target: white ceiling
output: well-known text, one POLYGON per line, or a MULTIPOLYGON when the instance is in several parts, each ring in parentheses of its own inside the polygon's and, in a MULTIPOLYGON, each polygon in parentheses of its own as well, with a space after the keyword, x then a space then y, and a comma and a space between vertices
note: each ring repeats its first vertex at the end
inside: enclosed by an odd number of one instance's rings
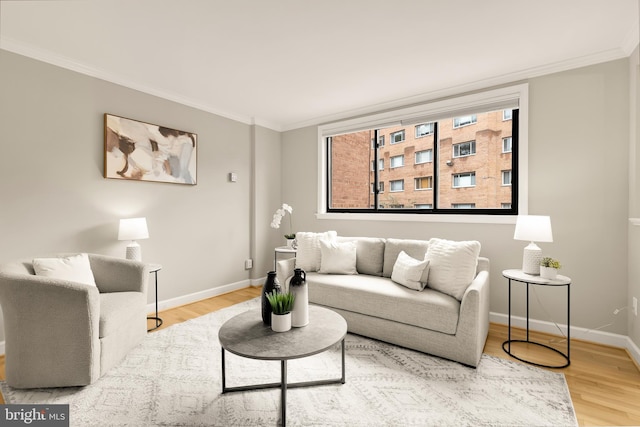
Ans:
POLYGON ((628 56, 639 43, 639 0, 191 0, 126 0, 14 1, 0 0, 0 48, 12 51, 240 121, 259 124, 277 130, 286 130, 412 103, 628 56))

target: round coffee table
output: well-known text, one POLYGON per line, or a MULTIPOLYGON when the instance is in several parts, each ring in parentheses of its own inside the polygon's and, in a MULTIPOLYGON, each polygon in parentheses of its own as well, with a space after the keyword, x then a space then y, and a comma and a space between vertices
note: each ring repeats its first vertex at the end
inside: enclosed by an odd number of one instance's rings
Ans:
POLYGON ((343 317, 331 310, 315 306, 309 306, 309 323, 306 327, 295 328, 283 333, 273 332, 270 327, 262 322, 261 309, 251 310, 240 314, 232 318, 223 324, 219 331, 219 339, 222 349, 222 393, 277 388, 281 388, 281 420, 282 426, 286 426, 286 394, 287 388, 293 388, 314 386, 330 384, 345 384, 345 350, 344 341, 347 331, 347 323, 343 317), (225 356, 225 350, 242 357, 263 360, 281 360, 281 381, 277 383, 261 384, 233 387, 226 387, 225 356), (341 342, 341 378, 334 379, 302 382, 287 384, 287 361, 291 359, 303 358, 325 351, 341 342))

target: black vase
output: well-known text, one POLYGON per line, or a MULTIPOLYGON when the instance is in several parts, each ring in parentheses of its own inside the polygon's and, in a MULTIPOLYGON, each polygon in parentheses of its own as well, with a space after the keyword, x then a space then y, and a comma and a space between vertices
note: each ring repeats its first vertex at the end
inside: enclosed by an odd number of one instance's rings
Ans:
POLYGON ((280 294, 281 290, 281 287, 277 278, 275 271, 270 271, 265 282, 263 286, 261 298, 262 308, 262 315, 263 323, 267 325, 271 325, 271 317, 272 309, 268 299, 267 300, 266 294, 275 291, 280 294))

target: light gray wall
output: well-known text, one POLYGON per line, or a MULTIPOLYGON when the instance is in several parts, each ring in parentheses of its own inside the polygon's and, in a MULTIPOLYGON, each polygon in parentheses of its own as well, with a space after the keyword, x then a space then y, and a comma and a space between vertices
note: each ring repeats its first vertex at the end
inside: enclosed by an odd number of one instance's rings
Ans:
MULTIPOLYGON (((638 192, 640 188, 640 174, 638 170, 640 166, 640 59, 639 48, 636 48, 629 61, 630 79, 630 92, 631 96, 630 103, 630 152, 629 161, 630 169, 629 218, 640 218, 640 196, 638 192)), ((640 226, 629 224, 629 282, 627 299, 630 304, 633 297, 640 299, 640 255, 640 226)), ((630 308, 628 312, 628 336, 640 348, 640 316, 635 316, 630 308)))
MULTIPOLYGON (((529 151, 529 213, 551 215, 555 242, 539 244, 545 253, 560 259, 564 266, 561 273, 572 277, 572 324, 586 328, 594 328, 613 322, 606 330, 613 333, 627 334, 626 317, 614 318, 613 309, 627 305, 627 220, 628 198, 629 95, 628 60, 619 60, 530 80, 529 151)), ((341 235, 410 238, 438 237, 456 240, 475 239, 482 243, 482 254, 491 259, 491 312, 507 313, 507 282, 501 275, 501 270, 520 267, 524 242, 513 240, 514 225, 494 225, 338 220, 316 219, 318 144, 317 127, 309 127, 283 133, 283 163, 288 165, 287 176, 283 177, 283 196, 302 214, 299 230, 319 231, 333 229, 341 235)), ((537 286, 532 303, 531 318, 566 324, 566 292, 537 286), (533 303, 538 298, 542 304, 533 303)), ((522 288, 514 292, 514 314, 524 316, 524 295, 522 288)))
MULTIPOLYGON (((250 272, 245 270, 243 261, 250 256, 251 164, 251 130, 250 126, 27 58, 0 50, 0 262, 64 251, 85 251, 124 257, 126 242, 117 241, 118 220, 123 217, 146 216, 151 238, 141 241, 143 260, 163 264, 163 270, 159 274, 160 301, 239 282, 248 282, 250 272), (103 179, 103 116, 104 112, 198 133, 198 184, 194 186, 103 179), (230 183, 226 177, 231 170, 239 175, 238 183, 230 183)), ((150 291, 149 302, 154 300, 150 291)))
POLYGON ((273 215, 283 202, 281 195, 282 158, 281 147, 281 133, 258 126, 253 126, 254 184, 254 210, 253 227, 255 231, 255 237, 252 249, 252 256, 254 260, 254 267, 251 276, 253 283, 266 276, 266 273, 274 268, 274 247, 285 245, 282 229, 274 229, 270 227, 273 215))

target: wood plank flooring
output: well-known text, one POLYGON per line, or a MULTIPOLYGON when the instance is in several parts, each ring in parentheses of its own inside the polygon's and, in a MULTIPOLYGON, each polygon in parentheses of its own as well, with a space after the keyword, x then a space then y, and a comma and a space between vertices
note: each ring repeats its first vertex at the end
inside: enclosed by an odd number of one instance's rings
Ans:
MULTIPOLYGON (((579 340, 571 340, 571 364, 568 368, 550 370, 565 375, 580 426, 640 426, 640 371, 624 349, 610 347, 579 340)), ((160 316, 164 322, 158 330, 250 299, 260 295, 260 288, 247 288, 161 312, 160 316)), ((561 364, 561 358, 549 350, 534 345, 520 344, 512 344, 512 351, 518 356, 544 364, 561 364)), ((488 339, 484 350, 487 354, 515 361, 502 350, 502 344, 507 338, 507 327, 503 325, 491 324, 488 339)), ((547 334, 531 332, 532 340, 550 345, 564 352, 567 344, 559 337, 547 334)), ((4 356, 0 356, 0 378, 5 379, 5 369, 4 356)), ((511 338, 524 338, 524 332, 513 330, 511 338)), ((149 321, 149 327, 153 327, 153 321, 149 321)))

